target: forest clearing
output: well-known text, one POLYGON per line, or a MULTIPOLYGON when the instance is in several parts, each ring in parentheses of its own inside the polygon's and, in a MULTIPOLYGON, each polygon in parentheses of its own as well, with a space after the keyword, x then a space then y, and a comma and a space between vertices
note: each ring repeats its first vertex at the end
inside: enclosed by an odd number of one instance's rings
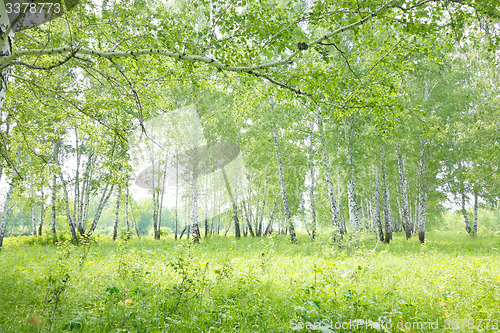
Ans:
POLYGON ((469 237, 463 232, 432 232, 424 246, 415 240, 407 241, 402 233, 395 236, 391 244, 377 243, 373 233, 359 235, 358 239, 337 243, 324 236, 313 242, 304 234, 298 234, 298 244, 291 244, 286 236, 235 239, 231 237, 213 236, 194 246, 189 240, 176 241, 170 236, 164 240, 140 239, 114 242, 108 237, 102 237, 95 243, 78 247, 67 244, 51 247, 10 239, 0 259, 4 272, 0 278, 2 309, 0 313, 0 332, 44 332, 50 324, 54 332, 292 332, 370 332, 383 331, 374 326, 356 323, 356 328, 338 325, 358 319, 392 327, 389 332, 498 332, 500 288, 500 235, 469 237), (417 326, 438 321, 438 328, 417 326))

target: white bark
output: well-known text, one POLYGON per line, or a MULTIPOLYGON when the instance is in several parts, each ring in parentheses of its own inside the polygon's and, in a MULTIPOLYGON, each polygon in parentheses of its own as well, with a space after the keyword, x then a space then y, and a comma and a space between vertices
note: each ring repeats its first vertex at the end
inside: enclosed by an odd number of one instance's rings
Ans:
POLYGON ((409 239, 411 236, 411 227, 409 209, 409 203, 407 189, 407 182, 406 178, 404 174, 405 173, 404 166, 404 157, 403 157, 398 143, 396 143, 396 150, 398 158, 399 181, 400 185, 400 195, 401 199, 400 203, 401 207, 401 220, 402 226, 406 234, 406 239, 409 239))
POLYGON ((113 237, 112 235, 113 241, 116 241, 117 237, 118 226, 119 220, 119 210, 120 206, 121 190, 121 186, 118 186, 117 190, 117 194, 114 218, 113 231, 113 237))
POLYGON ((31 211, 32 225, 32 234, 33 236, 37 236, 37 230, 36 215, 36 211, 35 206, 33 203, 31 211))
POLYGON ((235 232, 235 236, 238 240, 241 236, 240 225, 238 217, 238 209, 237 204, 233 195, 229 181, 229 180, 225 171, 224 167, 221 168, 222 172, 225 183, 226 189, 232 205, 233 215, 233 219, 235 232))
POLYGON ((78 240, 76 234, 76 228, 73 220, 70 213, 69 202, 69 198, 66 183, 63 177, 62 171, 60 169, 59 171, 59 176, 63 189, 63 195, 65 206, 66 216, 68 224, 72 238, 72 241, 74 245, 78 245, 78 240))
POLYGON ((104 189, 98 206, 91 225, 86 235, 88 237, 92 235, 96 228, 101 215, 104 207, 109 199, 114 188, 114 183, 109 189, 109 183, 104 189))
MULTIPOLYGON (((199 243, 200 236, 198 224, 198 186, 197 182, 198 174, 198 161, 197 159, 194 161, 192 161, 193 170, 192 175, 191 192, 191 219, 192 229, 191 231, 194 244, 195 243, 199 243)), ((195 154, 196 156, 196 148, 194 148, 195 154)))
POLYGON ((3 245, 3 241, 5 233, 6 223, 9 210, 9 206, 11 198, 11 196, 15 186, 17 178, 12 179, 12 180, 10 184, 8 184, 9 188, 6 194, 6 195, 3 208, 2 218, 0 222, 0 249, 3 245))
POLYGON ((337 205, 335 197, 331 173, 331 169, 330 162, 326 147, 326 141, 324 137, 323 128, 323 121, 321 116, 318 111, 317 115, 317 119, 319 134, 323 158, 323 162, 325 170, 325 179, 327 186, 327 190, 330 203, 330 210, 332 221, 332 226, 337 229, 338 229, 342 236, 343 231, 340 225, 338 213, 337 205))
POLYGON ((373 183, 373 196, 374 200, 372 217, 373 217, 373 225, 377 228, 380 241, 384 241, 384 234, 382 226, 381 217, 381 211, 380 207, 381 203, 380 196, 380 187, 379 172, 378 168, 376 164, 374 164, 373 167, 374 178, 373 183))
MULTIPOLYGON (((14 31, 7 31, 10 27, 10 21, 4 4, 0 4, 0 62, 12 56, 12 48, 14 36, 14 31)), ((5 101, 8 82, 9 72, 9 68, 4 66, 0 68, 0 110, 3 110, 3 105, 5 101)))
POLYGON ((418 214, 418 232, 420 244, 425 242, 425 228, 426 224, 427 202, 426 204, 427 196, 427 191, 425 179, 425 165, 426 161, 425 154, 425 143, 424 139, 421 139, 421 143, 420 156, 421 154, 419 177, 419 194, 418 207, 419 205, 418 214))
POLYGON ((179 164, 178 147, 176 145, 176 183, 175 202, 175 227, 174 225, 175 232, 174 230, 175 235, 175 239, 177 239, 178 235, 178 202, 179 182, 179 164))
POLYGON ((269 169, 269 165, 270 164, 266 163, 266 171, 264 187, 264 195, 262 203, 260 212, 260 216, 258 224, 258 236, 262 236, 262 228, 264 212, 266 202, 267 192, 268 173, 269 169))
POLYGON ((385 168, 385 153, 386 155, 385 149, 381 149, 381 161, 382 183, 383 198, 384 206, 384 229, 385 233, 384 242, 389 243, 392 238, 392 223, 391 208, 390 203, 389 190, 385 168))
MULTIPOLYGON (((357 229, 360 223, 359 209, 357 203, 356 192, 357 184, 355 172, 355 165, 353 153, 352 149, 353 143, 353 138, 354 134, 349 129, 350 124, 348 124, 347 119, 344 119, 345 134, 345 138, 347 143, 346 156, 348 168, 348 178, 347 176, 348 194, 349 220, 354 230, 358 230, 357 229)), ((354 123, 354 118, 352 120, 354 123)))
POLYGON ((52 178, 51 200, 51 228, 53 244, 57 244, 56 225, 56 204, 57 184, 57 177, 55 173, 55 171, 52 178))
POLYGON ((473 234, 476 235, 477 235, 478 227, 478 194, 476 189, 474 189, 474 215, 473 234))
POLYGON ((310 165, 310 173, 311 181, 309 195, 310 202, 311 208, 311 222, 312 226, 311 235, 312 240, 316 240, 316 230, 317 226, 316 217, 316 213, 314 196, 315 178, 314 167, 315 162, 314 155, 314 134, 313 136, 314 128, 314 121, 311 121, 311 134, 309 139, 310 143, 309 149, 310 165))
MULTIPOLYGON (((286 223, 290 232, 291 240, 292 244, 296 242, 296 236, 287 200, 287 194, 286 190, 284 172, 278 140, 277 135, 277 130, 275 125, 273 128, 273 137, 275 146, 276 154, 279 170, 279 175, 281 186, 283 203, 286 223)), ((273 105, 271 102, 271 104, 273 110, 273 105)))
POLYGON ((38 236, 42 236, 43 223, 44 221, 45 204, 44 189, 42 185, 41 189, 40 202, 40 216, 38 228, 38 236))
POLYGON ((469 235, 471 233, 471 229, 470 224, 465 206, 466 202, 466 195, 465 191, 463 187, 464 186, 462 183, 461 196, 461 210, 464 220, 465 225, 465 229, 469 235))

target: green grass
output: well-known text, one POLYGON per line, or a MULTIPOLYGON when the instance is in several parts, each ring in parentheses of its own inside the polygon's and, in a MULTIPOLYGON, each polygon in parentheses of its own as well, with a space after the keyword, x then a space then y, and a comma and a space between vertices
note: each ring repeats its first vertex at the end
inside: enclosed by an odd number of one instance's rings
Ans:
POLYGON ((252 238, 213 237, 193 247, 188 241, 137 239, 113 243, 103 236, 93 245, 85 258, 86 246, 76 247, 67 244, 56 246, 39 245, 31 239, 7 239, 0 255, 0 332, 48 332, 51 324, 53 332, 288 332, 294 328, 302 332, 317 331, 322 321, 322 332, 380 331, 360 324, 359 329, 353 329, 354 320, 361 319, 384 324, 390 332, 450 331, 457 332, 479 331, 466 328, 481 325, 482 331, 497 331, 500 324, 500 237, 496 235, 469 237, 462 233, 429 233, 426 245, 420 245, 415 238, 408 241, 398 234, 390 244, 376 244, 372 236, 344 242, 340 245, 325 238, 313 243, 304 235, 299 235, 298 245, 290 245, 288 237, 252 238), (417 326, 416 322, 437 322, 438 329, 417 326), (480 319, 491 319, 486 330, 486 322, 480 319), (451 325, 454 330, 444 328, 451 325))

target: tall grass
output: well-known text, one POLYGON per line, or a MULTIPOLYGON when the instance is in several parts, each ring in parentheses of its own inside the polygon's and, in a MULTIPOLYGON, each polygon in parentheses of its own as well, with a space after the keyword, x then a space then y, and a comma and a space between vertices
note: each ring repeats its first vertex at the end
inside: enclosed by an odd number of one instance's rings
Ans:
MULTIPOLYGON (((7 239, 5 247, 0 254, 0 332, 176 332, 280 332, 321 330, 325 332, 377 331, 378 324, 392 332, 437 331, 414 323, 439 323, 438 331, 446 331, 445 324, 452 325, 454 319, 466 319, 478 327, 479 319, 491 319, 488 329, 482 322, 482 331, 495 331, 494 320, 500 321, 500 237, 494 235, 470 237, 462 233, 436 232, 429 234, 426 245, 420 245, 416 239, 406 241, 402 235, 396 235, 391 244, 378 244, 371 233, 338 243, 325 236, 312 243, 306 235, 299 235, 299 244, 291 244, 286 236, 235 239, 230 237, 211 237, 194 246, 187 241, 141 239, 113 242, 104 236, 89 245, 77 247, 67 244, 57 246, 41 245, 30 239, 7 239)), ((461 321, 455 332, 471 332, 461 321)))

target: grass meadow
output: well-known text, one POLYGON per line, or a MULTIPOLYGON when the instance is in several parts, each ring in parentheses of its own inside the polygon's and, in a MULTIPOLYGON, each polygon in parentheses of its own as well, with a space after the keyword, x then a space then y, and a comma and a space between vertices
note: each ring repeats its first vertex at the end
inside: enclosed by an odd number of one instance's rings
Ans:
POLYGON ((436 232, 428 234, 427 244, 421 245, 414 237, 408 241, 399 233, 389 245, 376 242, 373 234, 360 234, 354 239, 334 242, 327 235, 312 243, 307 235, 299 235, 299 244, 292 245, 286 236, 255 238, 212 237, 192 246, 188 240, 175 241, 170 236, 158 241, 148 238, 114 241, 106 237, 98 237, 89 244, 77 247, 64 243, 57 246, 41 244, 41 240, 28 237, 8 238, 0 254, 0 332, 280 332, 497 332, 500 325, 500 236, 494 234, 471 237, 463 233, 436 232))

